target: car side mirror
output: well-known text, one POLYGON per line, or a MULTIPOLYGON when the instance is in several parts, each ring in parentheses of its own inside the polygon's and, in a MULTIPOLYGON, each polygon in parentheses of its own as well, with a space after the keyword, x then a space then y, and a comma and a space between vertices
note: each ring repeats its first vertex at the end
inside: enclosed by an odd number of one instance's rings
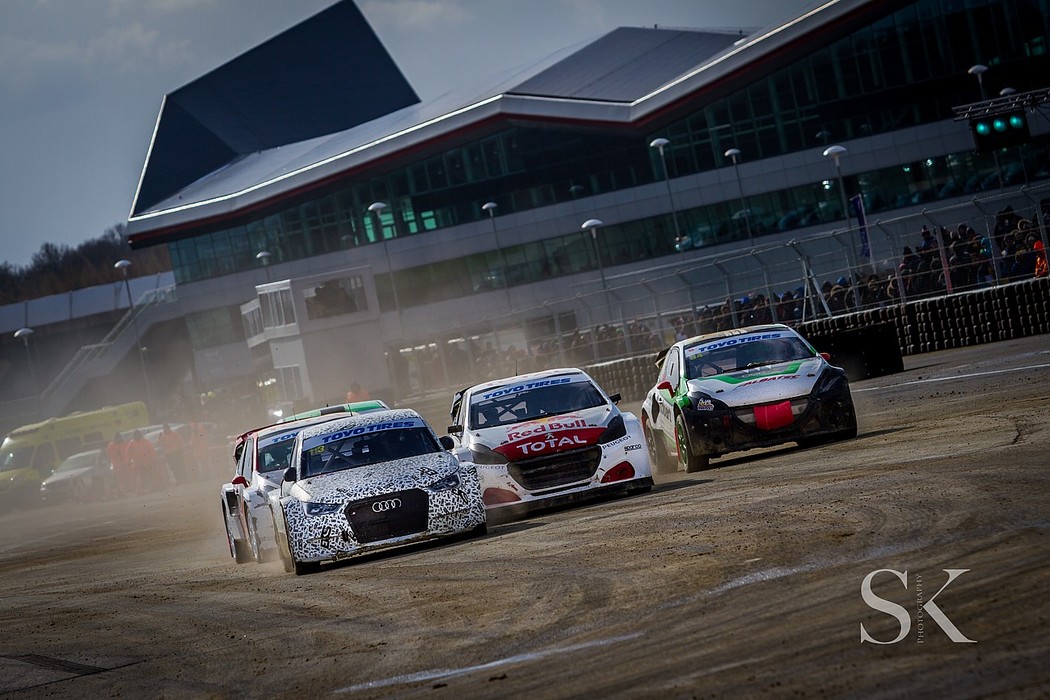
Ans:
POLYGON ((614 393, 609 396, 610 401, 614 404, 618 404, 622 399, 621 393, 614 393))
POLYGON ((665 380, 661 382, 656 386, 657 390, 667 391, 673 394, 674 388, 670 382, 665 380))
POLYGON ((819 354, 825 361, 829 362, 831 361, 831 357, 830 353, 824 352, 819 353, 819 354))
POLYGON ((295 466, 289 467, 284 471, 283 478, 283 482, 287 483, 291 483, 297 481, 297 474, 295 466))
POLYGON ((455 447, 455 443, 453 439, 447 435, 439 436, 439 442, 443 448, 447 451, 452 451, 455 447))
POLYGON ((460 425, 452 425, 447 428, 447 434, 463 434, 463 427, 460 425))
POLYGON ((238 486, 247 487, 249 484, 246 478, 242 475, 238 475, 230 482, 234 485, 238 486))

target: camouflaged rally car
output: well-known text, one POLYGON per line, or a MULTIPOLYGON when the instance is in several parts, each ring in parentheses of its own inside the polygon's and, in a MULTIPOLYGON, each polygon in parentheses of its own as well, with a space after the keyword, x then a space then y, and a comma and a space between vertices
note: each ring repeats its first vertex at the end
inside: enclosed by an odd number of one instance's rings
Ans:
POLYGON ((446 437, 441 441, 417 412, 403 409, 376 412, 334 420, 302 429, 295 438, 291 464, 284 474, 281 489, 268 494, 278 552, 286 570, 301 574, 318 568, 320 564, 388 548, 464 533, 483 535, 487 526, 478 475, 472 464, 463 464, 447 450, 452 441, 446 437))
POLYGON ((792 442, 807 446, 833 440, 851 438, 857 435, 857 420, 845 370, 832 365, 795 331, 785 325, 769 324, 699 336, 673 344, 660 358, 660 373, 655 387, 649 391, 642 405, 642 420, 651 458, 657 470, 679 467, 690 473, 708 467, 710 458, 737 451, 792 442))
POLYGON ((290 465, 290 456, 296 434, 304 427, 348 415, 361 414, 390 408, 383 402, 376 400, 324 407, 286 418, 273 425, 253 429, 242 434, 236 439, 234 452, 235 474, 231 481, 221 486, 220 498, 230 553, 236 563, 268 561, 277 555, 267 495, 279 488, 285 471, 290 465))
POLYGON ((570 367, 499 379, 474 386, 455 394, 451 412, 453 424, 450 428, 460 460, 474 462, 480 475, 486 509, 507 515, 609 493, 632 493, 649 491, 654 483, 638 417, 618 409, 619 394, 607 395, 585 372, 570 367))

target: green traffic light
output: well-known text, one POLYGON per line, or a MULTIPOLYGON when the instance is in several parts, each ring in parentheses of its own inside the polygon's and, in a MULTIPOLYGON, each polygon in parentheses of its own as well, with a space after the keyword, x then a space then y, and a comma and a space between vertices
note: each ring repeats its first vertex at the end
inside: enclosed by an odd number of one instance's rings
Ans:
POLYGON ((1019 114, 1011 114, 1009 117, 1009 123, 1010 127, 1017 129, 1023 128, 1025 124, 1025 119, 1023 115, 1019 114))
POLYGON ((1007 123, 1005 119, 999 117, 994 119, 993 120, 992 125, 994 130, 1001 133, 1006 131, 1007 127, 1007 123))
POLYGON ((976 123, 975 130, 978 134, 982 136, 988 136, 991 132, 991 126, 986 122, 981 121, 976 123))

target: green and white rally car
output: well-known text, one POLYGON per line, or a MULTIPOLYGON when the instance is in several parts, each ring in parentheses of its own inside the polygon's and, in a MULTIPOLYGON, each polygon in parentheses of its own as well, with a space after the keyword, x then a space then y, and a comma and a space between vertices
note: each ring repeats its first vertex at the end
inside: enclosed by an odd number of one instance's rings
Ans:
POLYGON ((857 423, 855 409, 845 371, 828 363, 829 356, 817 352, 808 342, 787 325, 769 324, 703 335, 675 343, 659 357, 660 372, 656 386, 649 391, 641 408, 641 418, 654 469, 669 470, 675 458, 679 467, 690 473, 708 467, 710 458, 731 452, 792 442, 805 446, 857 436, 857 423))

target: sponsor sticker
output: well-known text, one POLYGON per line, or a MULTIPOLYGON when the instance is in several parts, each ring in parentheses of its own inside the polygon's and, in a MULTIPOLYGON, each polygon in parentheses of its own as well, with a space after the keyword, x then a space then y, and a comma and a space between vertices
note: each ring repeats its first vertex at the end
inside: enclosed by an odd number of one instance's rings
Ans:
POLYGON ((798 375, 793 374, 789 375, 768 376, 743 382, 738 386, 748 386, 754 384, 772 381, 798 379, 798 375))
POLYGON ((259 447, 267 447, 291 440, 294 440, 299 431, 297 429, 289 432, 270 436, 259 441, 259 447))
POLYGON ((508 430, 507 439, 513 441, 528 437, 556 431, 588 427, 587 421, 575 414, 566 414, 550 418, 544 418, 521 424, 508 430))
POLYGON ((780 332, 774 333, 766 333, 740 337, 726 338, 706 343, 685 348, 684 353, 687 359, 692 359, 704 353, 725 347, 731 347, 757 341, 787 337, 787 334, 780 332))
POLYGON ((303 442, 304 452, 327 444, 350 437, 389 430, 420 428, 425 427, 425 423, 420 419, 410 419, 406 420, 393 421, 363 425, 309 438, 303 442))
POLYGON ((536 380, 525 383, 509 385, 477 395, 473 397, 472 403, 515 394, 532 389, 551 386, 566 384, 576 381, 587 381, 582 377, 563 377, 543 380, 536 380))
POLYGON ((606 428, 600 426, 571 428, 567 430, 545 431, 532 435, 527 435, 518 440, 494 448, 495 451, 503 455, 510 461, 589 446, 594 444, 606 428))
POLYGON ((697 400, 696 410, 701 411, 713 411, 715 407, 712 400, 702 398, 697 400))
POLYGON ((642 449, 642 446, 638 444, 632 444, 628 445, 624 448, 625 452, 640 450, 642 449))

